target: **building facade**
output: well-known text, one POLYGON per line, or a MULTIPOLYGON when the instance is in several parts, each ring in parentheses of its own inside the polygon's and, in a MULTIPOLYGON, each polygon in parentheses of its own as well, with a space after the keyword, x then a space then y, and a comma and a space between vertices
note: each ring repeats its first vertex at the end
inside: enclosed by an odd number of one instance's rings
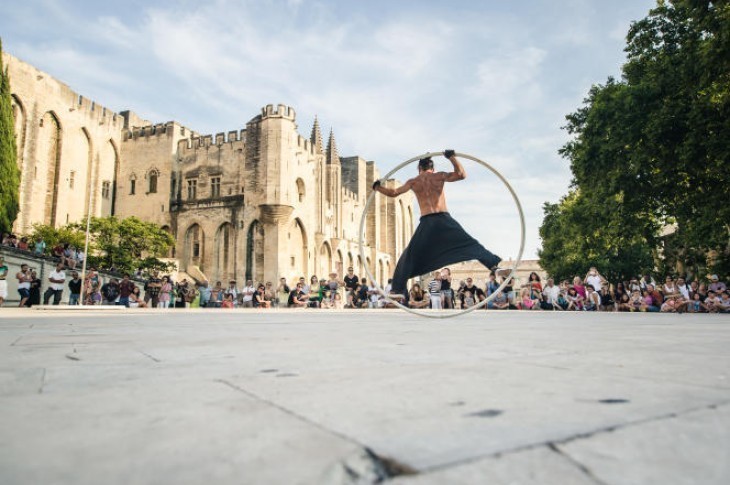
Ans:
MULTIPOLYGON (((177 243, 170 256, 178 260, 180 270, 214 281, 238 280, 275 281, 281 277, 326 277, 333 271, 341 275, 349 265, 362 276, 366 265, 383 285, 413 233, 413 200, 408 193, 394 200, 377 193, 366 216, 363 259, 359 252, 359 224, 373 181, 380 177, 375 163, 359 157, 340 157, 332 131, 325 146, 316 117, 309 138, 299 134, 293 107, 267 105, 240 130, 203 136, 175 122, 152 124, 128 110, 117 114, 78 95, 64 84, 5 52, 3 60, 9 70, 21 177, 21 210, 13 230, 22 234, 30 233, 35 222, 59 226, 84 219, 89 211, 95 216, 132 216, 161 225, 173 235, 177 243)), ((398 185, 392 179, 385 184, 398 185)))

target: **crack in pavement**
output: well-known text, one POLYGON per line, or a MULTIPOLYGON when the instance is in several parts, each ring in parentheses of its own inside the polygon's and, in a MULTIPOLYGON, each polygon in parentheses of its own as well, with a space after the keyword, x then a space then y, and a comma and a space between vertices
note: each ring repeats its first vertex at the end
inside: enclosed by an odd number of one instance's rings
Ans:
MULTIPOLYGON (((509 449, 466 458, 421 469, 418 473, 430 473, 477 462, 489 458, 498 458, 503 455, 523 452, 544 447, 551 449, 556 448, 560 445, 566 444, 577 440, 588 439, 599 434, 608 433, 645 424, 669 419, 673 419, 697 412, 719 408, 730 404, 730 400, 726 400, 718 402, 691 408, 676 412, 667 413, 624 423, 599 428, 589 431, 572 435, 562 439, 552 440, 524 445, 509 449)), ((574 460, 576 464, 580 463, 574 460)))
POLYGON ((147 357, 157 363, 163 362, 159 359, 158 359, 151 355, 143 351, 137 351, 139 352, 143 355, 147 357))
POLYGON ((40 386, 38 390, 38 394, 42 394, 45 384, 45 380, 47 368, 43 368, 42 374, 41 377, 41 381, 40 386))
POLYGON ((10 344, 10 346, 14 346, 25 336, 21 336, 19 337, 10 344))
MULTIPOLYGON (((288 415, 293 417, 329 434, 336 436, 359 447, 366 455, 370 456, 376 466, 385 470, 386 474, 385 480, 399 476, 408 475, 417 475, 420 471, 404 463, 398 461, 390 457, 380 455, 376 453, 369 447, 354 438, 336 430, 331 429, 307 417, 270 400, 260 396, 242 387, 224 379, 215 379, 214 381, 220 383, 257 401, 263 403, 281 411, 288 415)), ((353 471, 343 462, 344 470, 348 475, 353 471)), ((384 480, 379 479, 372 483, 379 483, 384 480)))
POLYGON ((574 459, 573 457, 566 453, 553 443, 549 443, 547 446, 550 450, 558 455, 569 463, 574 466, 589 479, 599 485, 610 485, 605 482, 601 480, 593 474, 592 470, 582 463, 574 459))

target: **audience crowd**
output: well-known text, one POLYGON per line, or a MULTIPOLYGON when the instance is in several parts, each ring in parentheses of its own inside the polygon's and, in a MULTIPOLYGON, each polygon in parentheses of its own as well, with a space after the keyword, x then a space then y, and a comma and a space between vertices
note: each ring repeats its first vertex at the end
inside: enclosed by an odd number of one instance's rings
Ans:
MULTIPOLYGON (((303 277, 291 282, 282 277, 277 283, 247 281, 240 288, 233 279, 224 286, 220 280, 213 285, 206 282, 174 281, 168 276, 153 270, 142 283, 134 282, 130 273, 103 283, 95 267, 89 267, 83 282, 78 271, 86 257, 83 252, 69 245, 58 245, 49 251, 56 261, 56 268, 49 273, 45 291, 41 294, 44 284, 26 263, 16 275, 21 307, 41 304, 60 304, 68 290, 68 305, 121 305, 134 308, 334 308, 394 308, 376 288, 369 286, 366 279, 358 277, 350 266, 342 279, 334 272, 327 278, 311 277, 308 281, 303 277)), ((625 281, 610 282, 592 266, 585 276, 556 282, 550 277, 544 283, 536 272, 531 273, 526 284, 518 285, 513 278, 506 282, 491 273, 484 287, 477 286, 472 277, 454 284, 449 268, 434 272, 425 284, 414 283, 407 295, 390 295, 390 280, 384 289, 391 299, 416 309, 465 309, 488 299, 483 308, 497 310, 598 311, 696 313, 730 313, 730 291, 717 275, 711 275, 707 282, 668 275, 660 283, 648 274, 625 281)), ((26 239, 5 234, 1 244, 41 256, 46 254, 46 244, 41 240, 30 245, 26 239)), ((8 269, 0 255, 0 306, 7 298, 8 269)), ((139 270, 134 279, 141 280, 143 276, 139 270)))

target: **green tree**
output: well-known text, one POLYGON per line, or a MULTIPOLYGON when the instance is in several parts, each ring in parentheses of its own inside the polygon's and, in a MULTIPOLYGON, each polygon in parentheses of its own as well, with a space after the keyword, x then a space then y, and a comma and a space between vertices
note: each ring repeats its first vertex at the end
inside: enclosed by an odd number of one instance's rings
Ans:
MULTIPOLYGON (((89 261, 104 268, 113 268, 119 272, 131 272, 138 268, 169 270, 169 265, 157 259, 166 254, 174 244, 174 239, 169 233, 156 224, 142 221, 135 217, 119 219, 114 216, 100 218, 92 217, 90 224, 91 247, 89 251, 90 255, 89 261)), ((69 226, 77 230, 85 231, 85 223, 76 223, 69 226)))
POLYGON ((559 151, 570 163, 574 179, 571 193, 558 204, 546 204, 541 234, 543 243, 540 259, 547 271, 560 268, 568 250, 560 243, 569 237, 575 240, 573 250, 600 251, 593 257, 584 257, 584 266, 595 264, 608 275, 611 267, 619 274, 633 274, 647 269, 647 255, 655 255, 654 265, 670 270, 683 269, 680 263, 688 262, 701 272, 706 264, 717 270, 728 269, 730 258, 730 197, 730 176, 728 164, 730 157, 730 7, 727 1, 676 0, 659 2, 646 18, 632 25, 627 38, 627 59, 621 82, 609 78, 606 84, 593 87, 581 108, 567 116, 567 130, 574 138, 559 151), (672 237, 659 237, 662 227, 677 228, 672 237))
POLYGON ((80 248, 84 248, 85 238, 85 233, 75 226, 70 225, 57 228, 50 225, 42 224, 34 224, 30 239, 35 242, 40 241, 42 238, 46 244, 47 252, 52 248, 59 244, 63 245, 68 244, 80 248))
POLYGON ((17 164, 17 149, 15 141, 14 124, 11 102, 10 81, 7 67, 3 68, 2 55, 2 41, 0 38, 0 232, 10 232, 19 210, 20 171, 17 164))

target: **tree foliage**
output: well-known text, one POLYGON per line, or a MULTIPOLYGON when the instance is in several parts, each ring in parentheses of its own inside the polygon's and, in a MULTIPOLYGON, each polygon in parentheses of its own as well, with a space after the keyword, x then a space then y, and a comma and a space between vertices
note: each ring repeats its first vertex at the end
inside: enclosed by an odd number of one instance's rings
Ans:
MULTIPOLYGON (((168 269, 168 265, 158 259, 166 254, 174 244, 173 236, 156 224, 142 221, 134 216, 123 219, 119 219, 113 215, 105 218, 92 217, 90 223, 90 231, 93 253, 90 248, 90 254, 97 259, 99 267, 112 268, 119 272, 131 272, 138 268, 147 269, 168 269)), ((85 231, 85 223, 76 223, 68 225, 78 230, 85 231)))
POLYGON ((2 56, 2 42, 0 39, 0 232, 10 232, 19 210, 20 171, 17 164, 17 150, 14 131, 14 120, 12 112, 10 84, 8 70, 3 67, 2 56))
MULTIPOLYGON (((119 219, 114 216, 100 218, 92 216, 89 228, 89 263, 101 268, 114 270, 120 273, 134 272, 137 268, 167 270, 171 269, 171 265, 157 258, 165 256, 174 244, 173 236, 156 224, 142 221, 135 217, 119 219)), ((59 244, 67 244, 84 249, 86 234, 86 223, 78 222, 58 228, 49 225, 35 224, 31 237, 32 241, 44 240, 49 249, 59 244)))
POLYGON ((540 231, 543 241, 540 257, 544 268, 552 274, 579 274, 593 263, 606 273, 634 274, 656 265, 695 273, 711 270, 727 273, 730 260, 730 104, 730 7, 726 1, 675 0, 659 2, 647 17, 633 24, 627 36, 627 57, 621 82, 610 78, 605 84, 593 87, 581 108, 567 116, 567 131, 574 137, 559 151, 570 163, 573 179, 571 192, 557 204, 546 204, 544 221, 540 231), (660 229, 669 226, 677 228, 672 237, 660 237, 660 229), (569 262, 577 258, 583 262, 581 271, 575 271, 569 262))

